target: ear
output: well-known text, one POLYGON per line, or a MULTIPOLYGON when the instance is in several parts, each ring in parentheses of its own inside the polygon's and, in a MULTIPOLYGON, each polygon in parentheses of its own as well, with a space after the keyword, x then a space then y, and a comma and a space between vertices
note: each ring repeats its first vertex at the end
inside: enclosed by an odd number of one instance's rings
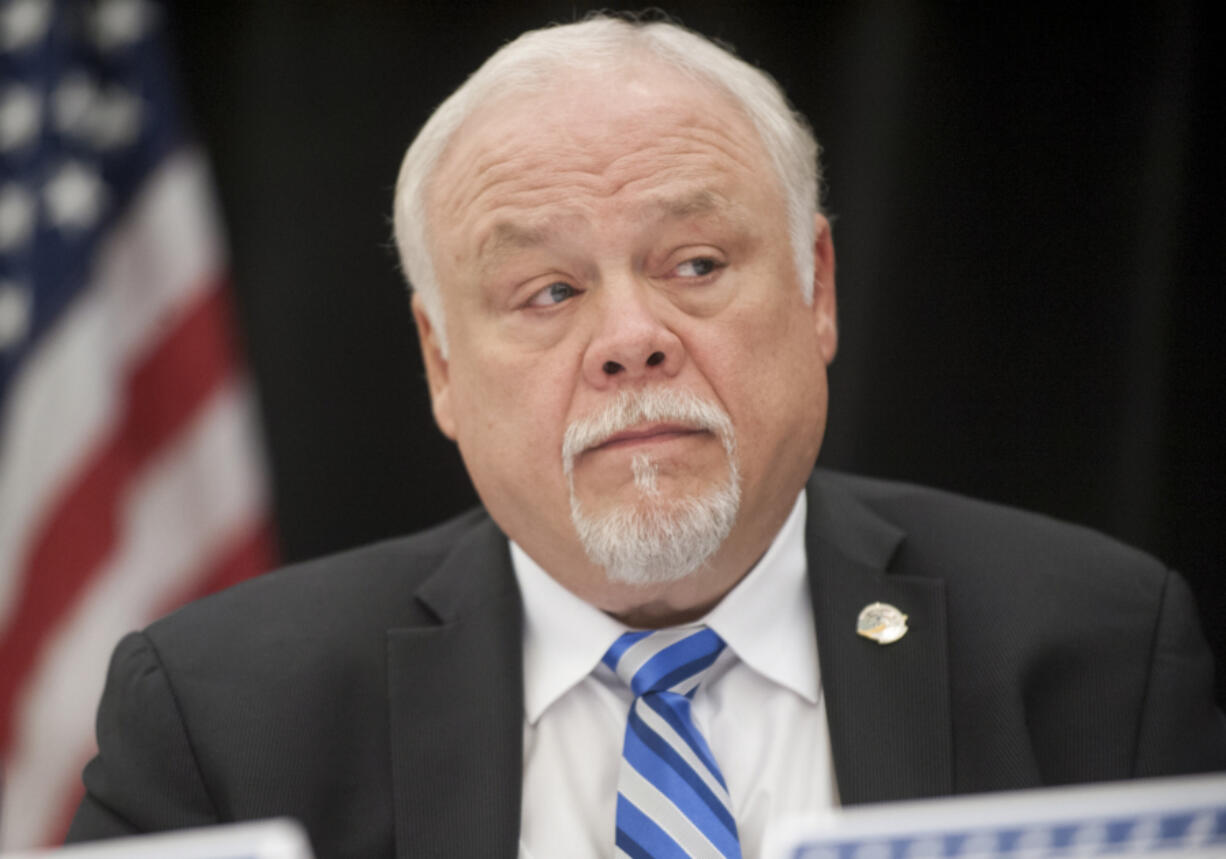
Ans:
POLYGON ((437 332, 426 311, 419 295, 415 292, 412 298, 411 305, 421 347, 432 404, 433 413, 437 424, 445 436, 455 442, 457 435, 457 428, 450 398, 449 362, 442 351, 437 332))
POLYGON ((828 365, 834 360, 838 345, 836 292, 835 287, 835 254, 829 220, 819 212, 815 219, 815 261, 813 291, 813 311, 819 346, 824 362, 828 365))

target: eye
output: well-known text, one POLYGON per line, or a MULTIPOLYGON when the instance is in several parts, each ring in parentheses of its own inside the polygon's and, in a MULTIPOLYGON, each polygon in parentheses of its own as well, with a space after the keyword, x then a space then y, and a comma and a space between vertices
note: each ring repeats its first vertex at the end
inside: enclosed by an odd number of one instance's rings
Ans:
POLYGON ((573 286, 564 282, 554 282, 534 294, 526 304, 532 307, 545 307, 560 304, 577 295, 579 291, 573 286))
POLYGON ((707 276, 723 266, 722 262, 710 257, 698 257, 684 261, 673 270, 674 275, 685 278, 699 278, 707 276))

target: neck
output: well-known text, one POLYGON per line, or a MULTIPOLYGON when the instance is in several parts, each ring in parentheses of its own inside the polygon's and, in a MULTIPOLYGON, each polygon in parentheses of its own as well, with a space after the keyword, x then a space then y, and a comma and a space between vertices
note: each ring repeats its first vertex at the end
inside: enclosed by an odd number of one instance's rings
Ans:
POLYGON ((748 571, 748 566, 729 582, 723 582, 711 575, 712 571, 705 567, 676 582, 655 586, 611 585, 600 601, 589 599, 591 603, 631 628, 652 629, 686 624, 706 615, 735 587, 748 571))
POLYGON ((753 540, 736 528, 714 557, 691 573, 672 582, 643 585, 611 582, 601 569, 578 584, 559 579, 560 583, 586 601, 631 627, 649 629, 680 625, 691 622, 709 613, 753 568, 767 551, 792 510, 790 506, 754 530, 753 540))
POLYGON ((744 578, 771 546, 793 508, 799 488, 790 492, 780 492, 769 514, 752 518, 742 517, 716 553, 697 569, 682 578, 657 584, 632 584, 610 580, 604 569, 593 564, 571 534, 555 534, 552 539, 539 539, 533 534, 522 534, 515 540, 548 575, 580 599, 631 627, 649 629, 686 624, 706 615, 744 578))

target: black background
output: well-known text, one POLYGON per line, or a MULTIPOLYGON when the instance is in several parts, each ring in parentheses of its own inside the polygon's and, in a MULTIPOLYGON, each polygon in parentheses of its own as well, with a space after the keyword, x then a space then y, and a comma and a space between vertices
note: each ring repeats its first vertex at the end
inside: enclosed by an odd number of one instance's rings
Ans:
MULTIPOLYGON (((1226 702, 1226 492, 1222 484, 1226 440, 1221 428, 1226 221, 1223 216, 1222 41, 1203 3, 1134 5, 921 3, 900 1, 823 3, 709 2, 666 5, 683 23, 734 44, 742 56, 773 74, 812 123, 823 145, 838 256, 841 351, 832 372, 831 418, 821 461, 832 467, 935 485, 1084 523, 1151 551, 1185 573, 1199 596, 1206 631, 1219 656, 1219 697, 1226 702)), ((263 2, 180 4, 171 19, 188 102, 214 166, 229 231, 242 335, 263 402, 283 556, 289 561, 424 527, 476 500, 455 450, 432 426, 417 345, 390 238, 391 191, 403 151, 429 112, 497 47, 524 29, 582 16, 590 6, 577 3, 263 2)))

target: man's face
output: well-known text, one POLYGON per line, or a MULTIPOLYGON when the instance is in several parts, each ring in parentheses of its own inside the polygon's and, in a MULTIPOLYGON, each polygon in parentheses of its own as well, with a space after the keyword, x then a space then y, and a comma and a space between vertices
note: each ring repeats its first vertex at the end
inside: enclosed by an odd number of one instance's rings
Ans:
MULTIPOLYGON (((565 433, 644 391, 668 391, 714 406, 730 419, 740 476, 741 508, 720 550, 681 585, 682 600, 717 599, 756 561, 783 522, 816 457, 826 417, 825 367, 835 352, 833 253, 824 219, 818 218, 815 301, 806 306, 797 281, 782 192, 753 126, 724 96, 661 68, 649 68, 616 81, 578 75, 540 95, 507 98, 482 108, 463 125, 432 181, 427 205, 432 249, 443 296, 449 353, 444 359, 420 307, 415 304, 438 423, 458 444, 479 495, 498 524, 550 573, 589 601, 616 613, 626 599, 583 552, 571 516, 571 498, 589 514, 669 508, 727 485, 732 472, 727 434, 691 420, 640 418, 570 454, 570 488, 562 454, 565 433)), ((660 590, 643 597, 674 602, 660 590)))

